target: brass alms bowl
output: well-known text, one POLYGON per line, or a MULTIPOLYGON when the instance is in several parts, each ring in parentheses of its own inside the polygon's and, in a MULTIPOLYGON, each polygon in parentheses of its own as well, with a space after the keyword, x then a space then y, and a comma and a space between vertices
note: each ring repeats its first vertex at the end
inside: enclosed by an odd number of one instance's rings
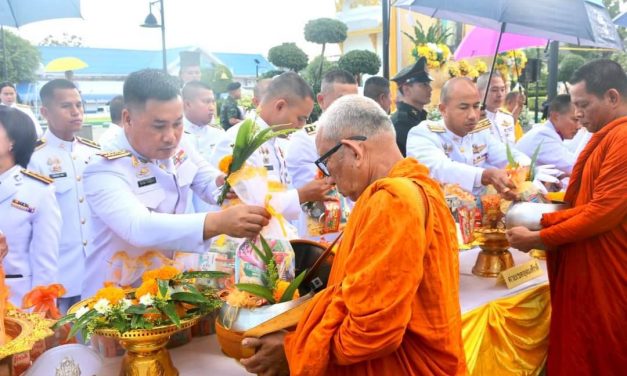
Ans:
POLYGON ((481 250, 477 257, 476 263, 472 269, 472 273, 478 276, 496 278, 504 270, 508 269, 514 266, 514 261, 512 256, 508 249, 509 245, 505 233, 505 229, 478 229, 484 240, 480 246, 481 250))

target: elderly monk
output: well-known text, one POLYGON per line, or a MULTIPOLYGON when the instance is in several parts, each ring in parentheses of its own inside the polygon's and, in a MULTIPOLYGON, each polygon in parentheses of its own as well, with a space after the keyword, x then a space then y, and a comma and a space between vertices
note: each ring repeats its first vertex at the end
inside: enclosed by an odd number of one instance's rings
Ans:
POLYGON ((552 318, 550 332, 547 375, 623 375, 627 367, 627 353, 624 348, 627 340, 627 77, 621 66, 611 60, 597 60, 582 66, 573 76, 570 93, 579 122, 594 134, 575 164, 565 198, 573 208, 542 216, 542 231, 532 231, 519 227, 508 230, 508 238, 513 247, 523 251, 544 245, 548 248, 547 261, 551 290, 552 318))
POLYGON ((448 210, 440 187, 429 175, 427 168, 411 158, 404 159, 395 141, 394 129, 386 113, 371 99, 349 94, 339 99, 327 109, 319 121, 316 145, 320 158, 315 163, 331 182, 336 183, 340 192, 356 202, 335 257, 327 288, 313 298, 293 334, 275 333, 259 339, 246 338, 243 345, 257 348, 257 354, 241 361, 248 371, 268 375, 287 374, 294 375, 465 375, 466 369, 461 337, 458 255, 454 223, 448 210))

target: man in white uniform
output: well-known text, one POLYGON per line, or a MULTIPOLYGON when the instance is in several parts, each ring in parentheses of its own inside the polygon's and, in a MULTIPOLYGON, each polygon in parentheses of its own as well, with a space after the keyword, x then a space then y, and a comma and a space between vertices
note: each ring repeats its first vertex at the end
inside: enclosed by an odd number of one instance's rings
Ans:
POLYGON ((66 312, 71 306, 81 300, 81 291, 85 268, 86 247, 89 242, 87 227, 87 222, 91 218, 83 187, 83 173, 87 164, 93 155, 100 151, 99 145, 92 141, 76 136, 82 127, 84 110, 81 96, 72 82, 64 79, 55 79, 45 84, 40 91, 42 106, 41 111, 48 123, 48 128, 39 141, 28 168, 54 180, 55 193, 62 214, 63 222, 59 247, 59 281, 65 286, 66 294, 57 301, 62 314, 66 312))
MULTIPOLYGON (((515 188, 504 169, 507 163, 506 147, 492 136, 488 124, 478 125, 480 113, 480 96, 475 84, 466 77, 449 79, 442 88, 439 108, 443 118, 439 122, 425 121, 410 130, 407 143, 407 154, 417 159, 429 168, 431 176, 442 183, 457 183, 464 189, 477 195, 482 193, 484 186, 491 184, 501 193, 513 198, 511 190, 515 188)), ((523 165, 530 163, 529 158, 519 152, 512 150, 517 161, 523 165)))
POLYGON ((549 106, 549 120, 542 125, 534 127, 517 142, 516 148, 527 155, 533 155, 537 147, 540 147, 537 159, 537 164, 542 165, 553 165, 562 172, 564 176, 569 176, 576 161, 577 157, 575 153, 569 150, 563 141, 573 139, 580 127, 577 119, 575 115, 575 107, 571 103, 569 95, 562 94, 555 97, 551 102, 549 106))
POLYGON ((160 70, 148 69, 129 74, 124 85, 125 108, 122 113, 123 132, 116 143, 122 150, 102 154, 89 164, 84 175, 85 193, 93 214, 90 229, 91 244, 88 248, 87 269, 83 287, 83 296, 91 296, 107 281, 123 286, 136 285, 144 271, 172 262, 173 251, 203 252, 208 249, 210 238, 220 234, 246 238, 255 237, 268 222, 269 214, 264 208, 242 205, 237 205, 218 212, 185 214, 187 200, 192 190, 204 199, 213 201, 219 185, 223 183, 224 177, 195 151, 190 145, 180 142, 183 131, 183 107, 178 88, 178 81, 160 70))
MULTIPOLYGON (((273 78, 258 108, 258 114, 251 114, 260 130, 272 126, 279 126, 274 129, 295 128, 303 128, 313 108, 313 93, 310 87, 297 73, 287 72, 273 78)), ((268 141, 255 151, 247 161, 251 166, 265 167, 271 177, 289 187, 294 187, 286 162, 286 152, 280 142, 276 138, 268 141)), ((301 210, 300 203, 322 201, 331 187, 324 179, 312 179, 295 189, 289 189, 287 195, 288 199, 283 214, 286 219, 292 221, 298 219, 301 210)), ((232 148, 241 124, 241 122, 227 130, 224 136, 218 143, 211 159, 213 165, 218 166, 221 159, 226 156, 232 154, 232 148)))
POLYGON ((100 143, 101 150, 107 151, 111 151, 116 149, 113 143, 119 133, 123 132, 121 120, 121 115, 123 107, 123 95, 118 95, 111 99, 109 103, 109 109, 111 120, 109 126, 106 131, 102 134, 98 140, 99 145, 100 143))
POLYGON ((477 85, 481 98, 484 98, 487 89, 488 93, 485 104, 485 108, 486 118, 489 122, 491 131, 494 137, 502 142, 503 144, 508 143, 512 146, 515 142, 515 121, 511 114, 504 112, 502 109, 507 92, 505 83, 499 72, 493 72, 492 78, 488 83, 489 77, 489 73, 482 74, 477 80, 477 85))

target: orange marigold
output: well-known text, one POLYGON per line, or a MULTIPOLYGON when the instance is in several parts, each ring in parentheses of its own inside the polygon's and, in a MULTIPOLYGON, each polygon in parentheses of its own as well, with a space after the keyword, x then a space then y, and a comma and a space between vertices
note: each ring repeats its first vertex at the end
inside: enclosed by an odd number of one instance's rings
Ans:
MULTIPOLYGON (((285 291, 289 286, 290 282, 283 280, 279 280, 277 283, 276 287, 273 292, 273 296, 276 302, 278 303, 283 295, 285 291)), ((294 293, 293 298, 294 299, 299 298, 299 293, 297 289, 294 293)))
POLYGON ((167 280, 173 279, 175 277, 180 274, 180 271, 176 268, 172 266, 168 265, 165 265, 155 271, 157 274, 156 279, 167 280))
POLYGON ((158 291, 158 287, 157 283, 155 279, 150 279, 142 282, 142 284, 136 289, 135 294, 136 298, 138 299, 143 296, 149 293, 153 296, 153 297, 157 295, 158 291))
POLYGON ((230 166, 231 166, 233 160, 233 156, 231 155, 227 155, 221 159, 218 166, 220 171, 221 171, 226 174, 228 174, 230 166))
POLYGON ((121 299, 125 298, 125 294, 124 290, 116 286, 109 286, 103 288, 98 291, 94 297, 94 302, 96 302, 100 299, 105 299, 109 301, 113 305, 117 304, 121 299))

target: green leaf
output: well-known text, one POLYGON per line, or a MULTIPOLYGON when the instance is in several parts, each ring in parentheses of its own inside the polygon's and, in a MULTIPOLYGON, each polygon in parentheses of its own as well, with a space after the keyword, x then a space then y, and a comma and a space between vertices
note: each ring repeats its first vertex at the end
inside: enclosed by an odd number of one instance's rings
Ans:
POLYGON ((273 258, 273 253, 272 249, 264 237, 260 233, 259 237, 267 260, 272 260, 273 258))
POLYGON ((247 240, 258 256, 264 263, 265 264, 267 264, 269 261, 266 256, 266 254, 259 249, 254 242, 248 239, 249 240, 247 240))
POLYGON ((275 302, 273 295, 271 290, 266 287, 257 285, 255 284, 241 283, 235 285, 237 289, 247 292, 267 300, 270 304, 274 304, 275 302))
POLYGON ((177 279, 191 279, 200 278, 215 279, 224 278, 229 276, 229 273, 222 272, 218 271, 187 271, 182 273, 177 279))
POLYGON ((509 143, 506 143, 506 152, 508 163, 511 168, 515 168, 518 167, 518 164, 515 159, 511 150, 509 143))
POLYGON ((169 318, 177 327, 180 326, 180 319, 177 313, 173 302, 168 302, 168 303, 161 307, 162 312, 167 316, 169 317, 169 318))
POLYGON ((535 169, 538 155, 543 142, 542 140, 541 142, 536 148, 531 158, 530 169, 530 181, 533 181, 535 177, 535 169))
POLYGON ((141 315, 147 312, 147 308, 146 306, 142 304, 137 304, 139 305, 132 305, 128 307, 125 311, 125 313, 130 314, 136 314, 141 315))
POLYGON ((292 300, 294 294, 302 282, 306 274, 307 270, 303 270, 289 285, 284 292, 280 299, 280 302, 286 302, 292 300))
POLYGON ((76 318, 76 316, 73 312, 72 314, 69 314, 59 319, 53 326, 53 330, 55 330, 68 323, 72 321, 76 318))
POLYGON ((78 331, 82 329, 95 317, 100 314, 95 310, 93 309, 86 313, 74 322, 68 334, 67 340, 75 336, 78 331))
POLYGON ((178 292, 171 294, 171 299, 176 301, 180 301, 193 304, 205 304, 209 303, 208 299, 204 297, 204 296, 200 294, 196 294, 189 292, 178 292))
POLYGON ((169 285, 169 281, 165 280, 157 280, 157 282, 159 290, 159 294, 161 297, 165 297, 167 294, 169 285))

